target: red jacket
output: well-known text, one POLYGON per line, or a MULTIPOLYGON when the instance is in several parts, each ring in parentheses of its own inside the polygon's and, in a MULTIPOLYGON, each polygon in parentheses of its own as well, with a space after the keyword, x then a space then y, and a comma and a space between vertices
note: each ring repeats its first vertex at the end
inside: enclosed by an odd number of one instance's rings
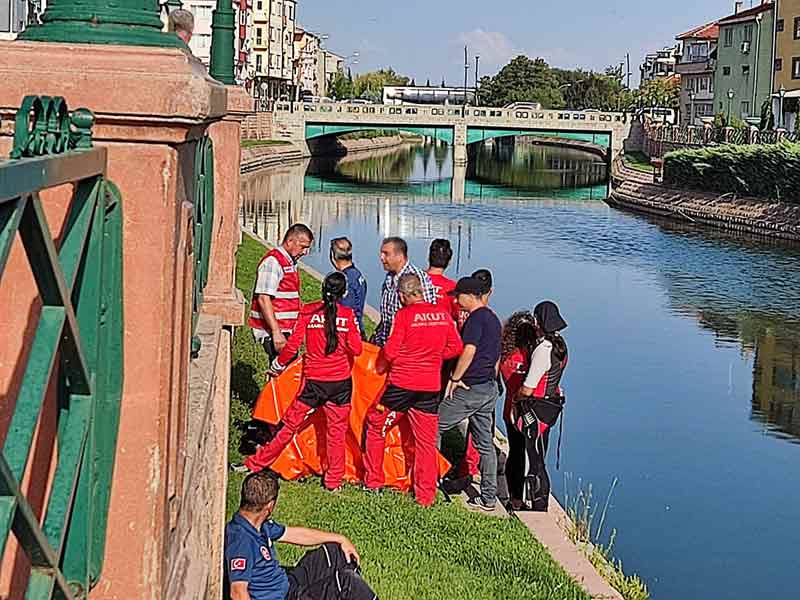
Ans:
POLYGON ((462 352, 463 345, 453 320, 449 312, 441 307, 424 302, 420 302, 400 309, 396 314, 391 332, 383 351, 383 356, 390 365, 388 380, 390 384, 413 391, 434 392, 441 390, 441 371, 443 361, 456 357, 462 352))
POLYGON ((530 357, 528 353, 516 347, 511 353, 501 359, 500 370, 506 389, 506 395, 503 414, 505 420, 510 421, 513 401, 522 386, 526 376, 530 367, 530 357))
POLYGON ((294 329, 277 361, 282 365, 287 365, 297 353, 301 345, 305 340, 306 348, 304 363, 304 378, 317 381, 342 381, 348 379, 351 375, 354 358, 362 353, 362 342, 358 323, 352 310, 339 304, 337 316, 338 347, 331 355, 325 355, 326 343, 324 306, 323 302, 316 302, 302 307, 294 329))
POLYGON ((427 273, 434 287, 436 295, 436 305, 448 310, 452 316, 454 320, 458 320, 460 308, 455 297, 446 295, 455 288, 456 284, 454 280, 448 278, 443 275, 427 273))

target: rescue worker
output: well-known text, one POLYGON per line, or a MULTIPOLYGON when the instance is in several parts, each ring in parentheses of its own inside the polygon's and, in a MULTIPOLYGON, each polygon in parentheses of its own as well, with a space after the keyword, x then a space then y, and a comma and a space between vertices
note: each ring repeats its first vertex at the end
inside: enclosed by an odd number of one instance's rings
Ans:
POLYGON ((274 248, 265 255, 259 263, 248 323, 252 330, 256 340, 263 345, 271 362, 286 346, 286 338, 292 331, 297 320, 301 305, 300 294, 300 279, 297 264, 301 258, 307 255, 314 239, 312 231, 305 224, 294 224, 286 232, 281 245, 274 248))
POLYGON ((249 474, 242 483, 240 507, 225 528, 225 574, 231 600, 376 600, 377 596, 360 575, 360 557, 352 542, 342 535, 308 528, 284 526, 272 520, 279 492, 279 481, 273 473, 263 472, 249 474), (280 565, 276 542, 305 547, 320 546, 306 554, 295 567, 286 569, 280 565))
POLYGON ((436 305, 441 306, 449 310, 454 319, 457 322, 460 309, 456 300, 447 294, 455 288, 456 282, 443 274, 449 266, 452 259, 453 253, 450 242, 445 239, 434 239, 431 243, 429 249, 429 266, 426 272, 433 284, 436 297, 436 305))
POLYGON ((301 310, 299 319, 292 334, 282 352, 272 363, 272 369, 277 375, 287 367, 304 341, 306 346, 303 368, 304 385, 298 396, 288 409, 282 420, 282 427, 271 441, 245 460, 244 464, 250 471, 258 471, 272 464, 311 415, 319 408, 323 408, 326 419, 326 447, 327 461, 323 481, 325 488, 332 491, 340 488, 345 472, 345 436, 348 428, 353 385, 351 377, 354 359, 362 353, 362 342, 357 320, 352 310, 339 304, 346 291, 346 277, 335 271, 326 277, 322 286, 322 301, 307 305, 301 310))
POLYGON ((534 316, 529 311, 520 311, 510 316, 503 329, 501 344, 501 353, 500 372, 505 384, 506 394, 503 412, 509 446, 509 450, 505 465, 505 476, 510 499, 507 508, 512 511, 518 511, 524 508, 524 487, 526 472, 526 438, 514 425, 512 414, 512 407, 530 367, 532 353, 536 343, 536 331, 534 316))
POLYGON ((363 335, 364 329, 363 317, 367 293, 367 282, 361 271, 353 264, 353 247, 349 239, 345 237, 331 239, 330 248, 330 262, 336 270, 344 274, 347 279, 347 293, 342 301, 342 305, 351 308, 355 314, 363 335))
POLYGON ((382 287, 380 310, 380 321, 371 340, 376 346, 383 346, 390 334, 395 314, 402 306, 398 291, 398 283, 401 276, 408 273, 417 275, 421 283, 425 302, 436 304, 436 296, 434 288, 427 274, 409 261, 407 243, 399 237, 389 237, 383 241, 380 251, 380 260, 387 274, 382 287))
POLYGON ((546 301, 535 306, 534 315, 538 345, 533 352, 529 369, 514 408, 514 416, 517 429, 525 434, 529 466, 526 482, 529 497, 533 500, 533 511, 547 512, 550 492, 550 481, 546 466, 546 455, 549 443, 549 432, 561 415, 565 401, 560 384, 568 359, 567 344, 559 333, 568 326, 554 302, 546 301))
POLYGON ((443 361, 458 356, 463 347, 454 322, 448 310, 425 301, 422 284, 417 274, 409 273, 399 277, 398 288, 403 307, 396 314, 391 334, 379 357, 378 373, 388 372, 387 386, 380 399, 368 412, 366 420, 366 447, 364 455, 365 475, 365 487, 370 490, 380 490, 384 484, 384 463, 385 437, 388 430, 405 418, 409 419, 414 440, 413 486, 416 501, 423 506, 431 506, 435 499, 438 474, 437 447, 438 417, 441 383, 440 373, 443 361))

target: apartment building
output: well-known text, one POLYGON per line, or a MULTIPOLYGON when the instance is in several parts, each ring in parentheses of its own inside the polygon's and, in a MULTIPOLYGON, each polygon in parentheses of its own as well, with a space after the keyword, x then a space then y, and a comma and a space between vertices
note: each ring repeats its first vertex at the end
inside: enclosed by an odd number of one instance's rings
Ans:
POLYGON ((680 123, 687 125, 700 125, 705 120, 714 119, 714 84, 717 46, 719 35, 719 27, 715 21, 695 28, 676 37, 681 49, 674 71, 681 77, 680 110, 680 123))
POLYGON ((800 0, 777 0, 776 5, 774 78, 773 87, 773 109, 776 127, 783 127, 791 131, 795 131, 800 107, 800 0))
POLYGON ((295 82, 298 94, 309 94, 315 96, 325 96, 324 78, 320 76, 319 63, 324 57, 324 51, 321 47, 321 40, 319 36, 302 28, 298 25, 295 29, 294 41, 295 71, 295 82))
POLYGON ((680 50, 680 45, 670 47, 666 47, 653 53, 646 55, 644 60, 640 67, 641 84, 644 84, 655 79, 670 77, 675 74, 675 68, 680 50))
POLYGON ((211 49, 211 33, 212 15, 216 5, 216 0, 185 0, 183 4, 184 9, 190 11, 194 15, 195 25, 194 32, 189 44, 192 53, 208 67, 210 63, 211 49))
POLYGON ((714 86, 714 96, 715 112, 738 117, 753 124, 759 124, 763 102, 771 99, 773 87, 774 7, 773 2, 765 2, 748 10, 742 10, 740 1, 735 13, 718 21, 719 36, 714 86))
POLYGON ((0 0, 0 40, 13 40, 24 30, 28 23, 35 22, 45 9, 45 0, 0 0))
POLYGON ((254 92, 257 97, 269 99, 294 98, 295 79, 293 75, 295 59, 296 0, 252 0, 251 50, 249 58, 254 76, 254 92))

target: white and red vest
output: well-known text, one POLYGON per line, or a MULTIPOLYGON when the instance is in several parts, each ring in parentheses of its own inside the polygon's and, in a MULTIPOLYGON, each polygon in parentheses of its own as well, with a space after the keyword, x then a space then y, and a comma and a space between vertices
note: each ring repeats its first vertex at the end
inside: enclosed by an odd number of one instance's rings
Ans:
MULTIPOLYGON (((291 333, 297 320, 301 306, 300 295, 300 277, 296 266, 293 261, 277 248, 275 248, 265 255, 260 262, 258 269, 270 257, 275 257, 284 272, 275 295, 272 299, 272 304, 276 319, 281 330, 284 334, 291 333)), ((256 295, 254 292, 248 324, 251 328, 270 331, 258 304, 256 295)))

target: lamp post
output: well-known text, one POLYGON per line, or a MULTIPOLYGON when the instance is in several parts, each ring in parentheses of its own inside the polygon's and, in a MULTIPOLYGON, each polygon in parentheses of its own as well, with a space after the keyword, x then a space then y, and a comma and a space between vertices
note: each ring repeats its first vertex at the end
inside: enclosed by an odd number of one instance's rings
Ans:
POLYGON ((478 85, 479 81, 479 65, 480 55, 476 55, 475 58, 475 105, 478 106, 480 105, 478 97, 479 93, 478 91, 479 87, 478 85))
POLYGON ((784 85, 782 84, 779 90, 779 96, 780 100, 779 105, 779 126, 782 130, 784 127, 784 101, 786 94, 786 90, 784 85))
POLYGON ((694 125, 695 119, 695 115, 694 106, 696 95, 693 90, 689 92, 690 105, 689 122, 689 126, 694 125))
POLYGON ((235 85, 234 66, 234 44, 235 16, 230 0, 217 0, 216 7, 212 14, 212 26, 211 54, 209 72, 213 78, 227 85, 235 85))
POLYGON ((464 72, 465 70, 464 79, 464 88, 463 107, 462 111, 465 118, 466 116, 467 97, 468 75, 469 64, 468 55, 468 49, 465 44, 464 53, 464 72))
POLYGON ((735 93, 732 88, 727 91, 728 103, 727 117, 726 126, 730 126, 731 118, 731 111, 733 98, 735 97, 735 93))

